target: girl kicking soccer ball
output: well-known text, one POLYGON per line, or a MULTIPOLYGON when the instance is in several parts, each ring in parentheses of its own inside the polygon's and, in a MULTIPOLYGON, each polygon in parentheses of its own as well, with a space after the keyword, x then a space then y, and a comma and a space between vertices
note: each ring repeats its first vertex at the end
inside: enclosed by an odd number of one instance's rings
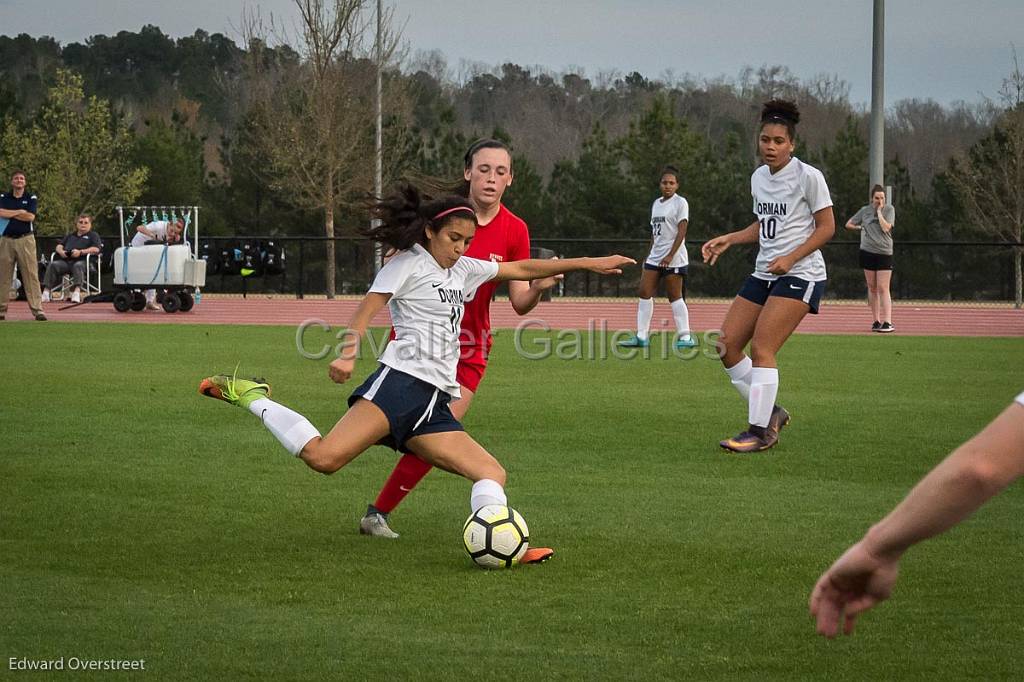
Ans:
POLYGON ((780 380, 775 355, 808 312, 816 314, 825 285, 826 271, 820 248, 832 238, 835 228, 831 197, 822 172, 794 157, 795 129, 800 117, 795 103, 774 99, 763 106, 758 146, 764 163, 751 176, 752 205, 757 219, 746 228, 711 239, 702 246, 704 261, 712 265, 734 244, 760 243, 755 268, 730 306, 722 327, 723 363, 734 386, 748 403, 748 427, 736 436, 719 442, 723 448, 737 452, 768 450, 777 443, 780 429, 790 421, 789 413, 775 404, 780 380), (749 358, 743 351, 749 341, 751 350, 749 358))
MULTIPOLYGON (((374 444, 381 443, 400 451, 409 451, 440 468, 473 481, 470 502, 472 512, 491 504, 508 505, 503 487, 507 473, 491 454, 470 437, 450 412, 449 402, 460 397, 456 371, 460 347, 458 335, 465 304, 483 283, 493 280, 532 280, 584 269, 603 274, 620 274, 622 267, 636 262, 623 256, 553 260, 527 260, 499 263, 462 257, 477 228, 473 206, 463 197, 450 196, 435 200, 422 196, 415 187, 405 186, 395 195, 376 203, 373 212, 381 224, 365 231, 366 235, 390 248, 395 255, 382 268, 351 319, 345 351, 329 365, 329 376, 334 383, 346 383, 352 376, 361 339, 372 318, 388 304, 395 335, 380 357, 378 369, 349 397, 349 409, 325 438, 304 416, 271 400, 269 384, 221 375, 205 378, 198 392, 250 410, 292 455, 299 457, 314 470, 328 475, 342 468, 374 444)), ((549 548, 531 548, 523 563, 541 560, 553 554, 549 548)))

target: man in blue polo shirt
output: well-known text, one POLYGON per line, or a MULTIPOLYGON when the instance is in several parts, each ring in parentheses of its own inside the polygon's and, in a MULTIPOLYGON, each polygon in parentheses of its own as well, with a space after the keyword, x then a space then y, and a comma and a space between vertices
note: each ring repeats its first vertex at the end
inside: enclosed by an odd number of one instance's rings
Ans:
POLYGON ((14 171, 11 180, 11 191, 0 194, 0 223, 7 222, 0 240, 0 320, 5 319, 13 275, 14 266, 16 262, 24 284, 29 306, 36 320, 45 322, 46 318, 43 313, 37 263, 36 244, 33 232, 33 223, 37 209, 37 197, 26 189, 26 178, 22 171, 14 171))

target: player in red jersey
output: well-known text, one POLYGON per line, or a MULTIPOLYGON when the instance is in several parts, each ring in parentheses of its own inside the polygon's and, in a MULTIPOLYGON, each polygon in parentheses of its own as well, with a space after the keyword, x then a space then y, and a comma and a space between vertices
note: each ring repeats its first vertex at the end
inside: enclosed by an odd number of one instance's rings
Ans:
MULTIPOLYGON (((471 145, 465 156, 463 189, 475 209, 478 227, 465 255, 477 259, 505 262, 530 259, 530 240, 527 224, 501 204, 502 196, 513 180, 511 151, 504 143, 493 139, 482 139, 471 145)), ((457 379, 462 397, 449 406, 455 418, 461 420, 467 412, 485 372, 492 341, 489 311, 497 282, 488 282, 480 287, 473 298, 466 302, 460 338, 462 348, 457 370, 457 379)), ((388 525, 388 516, 432 468, 430 464, 407 452, 401 458, 374 502, 360 522, 360 533, 381 537, 398 538, 388 525)), ((509 298, 514 310, 520 315, 526 315, 537 305, 544 291, 558 283, 559 276, 530 282, 509 281, 509 298)), ((531 548, 523 558, 522 563, 543 561, 551 556, 551 549, 531 548)))

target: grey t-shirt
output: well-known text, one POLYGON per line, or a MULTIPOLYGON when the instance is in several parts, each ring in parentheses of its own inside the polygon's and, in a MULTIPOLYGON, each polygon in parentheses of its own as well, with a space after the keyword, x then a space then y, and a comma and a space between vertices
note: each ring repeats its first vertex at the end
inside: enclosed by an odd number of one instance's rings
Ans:
MULTIPOLYGON (((877 210, 873 203, 862 207, 849 221, 862 227, 860 243, 860 249, 871 253, 889 255, 893 255, 893 242, 891 234, 883 231, 877 217, 877 210)), ((887 223, 893 224, 895 219, 895 208, 887 203, 882 209, 882 214, 887 223)))

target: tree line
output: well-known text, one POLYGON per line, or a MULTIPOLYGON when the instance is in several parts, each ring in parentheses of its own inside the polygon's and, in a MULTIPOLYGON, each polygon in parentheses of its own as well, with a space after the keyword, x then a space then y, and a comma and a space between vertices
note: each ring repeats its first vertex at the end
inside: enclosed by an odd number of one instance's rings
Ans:
MULTIPOLYGON (((681 168, 681 190, 691 205, 691 239, 702 240, 750 221, 749 175, 756 165, 756 118, 761 102, 777 96, 796 100, 803 111, 796 155, 823 169, 833 196, 839 226, 868 200, 867 111, 849 101, 849 86, 832 75, 801 79, 782 66, 749 67, 733 78, 648 78, 640 74, 557 73, 510 64, 450 66, 438 51, 404 56, 389 22, 380 54, 376 51, 365 0, 294 0, 303 12, 298 35, 288 36, 250 16, 244 20, 242 42, 202 31, 174 40, 154 26, 62 46, 49 37, 0 36, 0 123, 3 170, 24 169, 42 200, 38 227, 43 235, 67 232, 77 211, 94 212, 101 232, 116 232, 113 207, 120 204, 201 204, 204 232, 225 235, 353 235, 366 218, 363 201, 374 185, 374 86, 377 60, 382 60, 384 184, 409 176, 460 177, 464 149, 476 137, 495 136, 513 147, 515 181, 506 196, 509 207, 527 221, 535 239, 646 238, 650 202, 656 195, 660 168, 669 163, 681 168)), ((1003 90, 992 99, 944 106, 931 101, 901 100, 889 106, 886 118, 886 183, 894 188, 899 240, 1023 241, 1024 217, 1024 82, 1015 58, 1003 90)), ((935 268, 926 258, 914 267, 935 268)))

